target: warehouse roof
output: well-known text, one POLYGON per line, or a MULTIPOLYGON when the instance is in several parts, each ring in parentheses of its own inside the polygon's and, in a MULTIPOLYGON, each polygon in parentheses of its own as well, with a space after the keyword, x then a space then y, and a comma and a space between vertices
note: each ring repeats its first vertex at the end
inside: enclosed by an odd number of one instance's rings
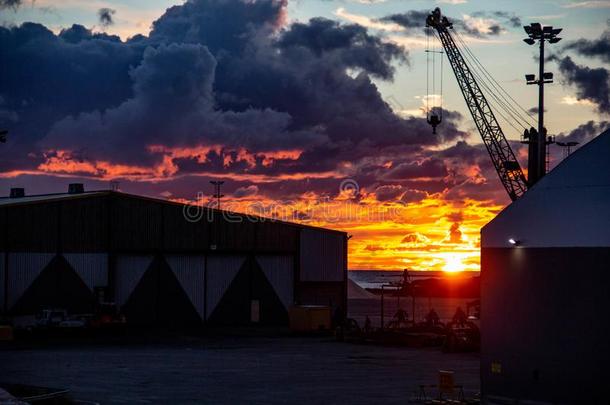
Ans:
POLYGON ((74 198, 80 198, 101 195, 105 195, 111 192, 105 190, 103 191, 93 191, 85 192, 77 194, 63 193, 45 194, 20 197, 12 198, 14 197, 0 197, 0 206, 15 205, 20 205, 29 203, 44 202, 59 200, 69 199, 74 198))
MULTIPOLYGON (((112 195, 121 197, 141 199, 164 204, 184 206, 186 204, 174 201, 110 190, 95 190, 93 191, 87 191, 79 193, 60 193, 33 195, 21 197, 0 197, 0 207, 25 205, 76 199, 88 198, 112 195)), ((231 215, 235 215, 277 223, 300 228, 320 230, 328 232, 332 232, 346 234, 346 232, 332 229, 279 220, 272 218, 235 212, 231 212, 231 215)), ((216 211, 216 208, 204 207, 206 209, 216 211)))
POLYGON ((595 247, 610 246, 610 192, 610 160, 607 155, 610 150, 610 130, 607 130, 579 149, 563 161, 520 198, 506 208, 482 229, 482 247, 509 247, 509 238, 525 247, 595 247))

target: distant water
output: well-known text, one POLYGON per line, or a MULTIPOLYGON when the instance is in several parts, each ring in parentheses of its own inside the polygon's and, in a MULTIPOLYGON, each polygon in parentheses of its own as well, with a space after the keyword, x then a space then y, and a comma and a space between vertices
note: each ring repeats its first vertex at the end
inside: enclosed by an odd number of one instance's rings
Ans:
MULTIPOLYGON (((416 321, 422 321, 430 310, 434 308, 443 323, 450 321, 459 306, 465 311, 468 303, 474 299, 457 298, 419 297, 414 299, 409 297, 393 297, 387 296, 384 301, 384 323, 390 321, 400 307, 407 312, 410 319, 415 318, 416 321)), ((359 325, 363 325, 367 317, 372 321, 372 325, 378 328, 381 324, 381 297, 374 299, 360 299, 350 300, 348 307, 348 316, 356 320, 359 325)), ((402 281, 403 271, 387 271, 360 270, 348 272, 348 277, 363 288, 379 288, 384 284, 402 281)), ((480 272, 472 272, 450 273, 432 271, 426 272, 419 272, 411 271, 410 276, 414 279, 419 279, 445 277, 473 277, 478 276, 480 272)))
MULTIPOLYGON (((397 283, 402 282, 403 271, 389 271, 367 270, 351 270, 347 273, 349 278, 363 288, 381 288, 382 284, 397 283)), ((479 272, 446 273, 441 271, 410 271, 410 276, 414 279, 436 278, 445 277, 474 277, 479 275, 479 272)))

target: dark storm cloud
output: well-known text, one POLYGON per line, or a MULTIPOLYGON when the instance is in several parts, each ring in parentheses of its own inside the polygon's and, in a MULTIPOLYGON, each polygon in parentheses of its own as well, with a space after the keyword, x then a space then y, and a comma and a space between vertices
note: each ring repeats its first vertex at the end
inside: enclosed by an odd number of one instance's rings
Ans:
POLYGON ((233 196, 237 198, 250 197, 256 195, 259 191, 259 187, 255 185, 251 185, 249 186, 240 187, 233 192, 233 196))
POLYGON ((391 22, 399 25, 407 29, 421 29, 425 28, 425 23, 426 19, 431 12, 427 10, 411 10, 404 13, 388 15, 380 19, 380 21, 385 22, 391 22))
POLYGON ((460 228, 461 224, 456 222, 451 225, 449 232, 449 242, 452 243, 461 243, 462 241, 462 233, 460 228))
POLYGON ((507 25, 514 28, 521 28, 522 24, 521 18, 515 14, 504 11, 498 10, 499 11, 485 12, 476 12, 472 15, 477 17, 492 18, 496 18, 501 20, 507 25))
POLYGON ((560 71, 564 77, 566 83, 575 86, 577 91, 577 98, 580 100, 589 100, 596 104, 599 112, 604 113, 610 113, 610 73, 608 69, 604 67, 593 68, 575 63, 570 56, 562 56, 565 51, 572 50, 583 56, 594 58, 598 58, 605 62, 610 62, 610 29, 606 29, 601 35, 600 38, 591 40, 582 38, 575 41, 568 42, 561 50, 559 54, 550 56, 548 60, 555 61, 559 64, 560 71))
POLYGON ((478 18, 488 19, 496 22, 489 25, 486 30, 482 30, 475 25, 471 24, 470 25, 466 19, 450 19, 460 31, 472 36, 482 38, 488 36, 497 36, 506 31, 507 27, 513 28, 521 26, 521 21, 518 16, 503 11, 485 12, 473 12, 471 17, 478 18))
POLYGON ((99 158, 121 157, 125 160, 140 153, 147 143, 162 143, 169 133, 176 140, 187 136, 190 129, 205 123, 205 117, 196 113, 200 111, 210 111, 213 103, 212 93, 213 73, 216 66, 216 61, 206 48, 200 45, 186 44, 171 44, 146 49, 141 64, 130 72, 133 83, 133 96, 116 107, 107 109, 103 112, 97 111, 82 113, 75 117, 71 116, 57 122, 51 129, 43 144, 49 148, 76 150, 86 147, 95 150, 95 156, 99 158), (180 115, 180 121, 168 119, 173 115, 180 115))
MULTIPOLYGON (((126 41, 76 25, 55 34, 40 24, 26 24, 11 28, 0 28, 0 59, 7 62, 0 87, 1 111, 16 119, 10 123, 11 143, 5 144, 8 158, 1 159, 0 170, 33 169, 50 157, 59 158, 58 149, 69 150, 78 163, 102 161, 118 165, 158 168, 157 176, 197 174, 201 171, 273 176, 297 173, 332 173, 349 163, 354 178, 369 191, 379 190, 379 198, 417 201, 449 186, 442 179, 448 172, 439 160, 422 157, 426 148, 462 138, 466 135, 456 128, 461 116, 447 111, 438 135, 432 135, 424 118, 400 118, 383 99, 372 78, 392 81, 396 63, 408 63, 406 49, 384 42, 361 26, 320 19, 285 26, 285 1, 271 0, 245 1, 193 0, 171 8, 155 22, 149 37, 138 35, 126 41), (258 152, 299 150, 299 158, 266 160, 258 152), (373 156, 385 156, 396 164, 390 170, 368 160, 373 156), (187 152, 201 145, 220 145, 221 151, 187 152), (416 184, 419 178, 437 178, 423 185, 416 184), (239 160, 244 148, 250 159, 239 160), (401 182, 415 182, 399 188, 401 182)), ((336 178, 281 180, 268 186, 257 185, 259 193, 278 197, 298 195, 310 191, 331 196, 339 194, 336 178)), ((254 189, 248 181, 234 181, 236 193, 245 196, 254 189)), ((176 180, 175 196, 184 196, 187 180, 176 180)))
POLYGON ((263 32, 268 32, 280 26, 285 18, 287 0, 232 1, 224 0, 190 0, 181 5, 174 6, 167 9, 163 15, 153 23, 153 29, 150 35, 151 40, 164 42, 193 43, 205 44, 214 55, 221 49, 233 52, 239 52, 251 43, 249 39, 263 32))
MULTIPOLYGON (((534 114, 538 114, 539 110, 540 109, 536 106, 528 109, 528 112, 533 115, 534 114)), ((547 111, 546 107, 544 110, 545 114, 547 111)))
MULTIPOLYGON (((449 21, 462 32, 472 36, 480 37, 491 36, 496 36, 506 29, 504 26, 515 28, 521 26, 521 19, 514 14, 503 11, 499 11, 487 12, 480 11, 472 13, 472 17, 492 19, 500 21, 495 24, 491 24, 486 31, 482 31, 478 28, 470 24, 464 19, 456 18, 448 16, 449 21)), ((384 22, 391 22, 399 25, 408 30, 419 29, 424 29, 426 19, 430 12, 429 10, 411 10, 404 13, 388 15, 378 20, 384 22)))
POLYGON ((102 8, 98 10, 98 17, 101 25, 105 27, 112 25, 114 22, 113 17, 116 12, 116 10, 108 8, 102 8))
MULTIPOLYGON (((444 160, 448 168, 449 175, 447 180, 451 186, 443 197, 448 200, 461 200, 475 196, 480 200, 503 202, 509 201, 498 180, 498 175, 486 149, 482 143, 470 144, 465 141, 459 141, 454 145, 438 152, 438 156, 444 160)), ((521 144, 517 142, 510 142, 513 150, 517 155, 521 144)))
POLYGON ((0 10, 5 9, 11 9, 16 10, 23 4, 22 0, 0 0, 0 10))
POLYGON ((553 57, 559 63, 559 69, 567 83, 576 87, 576 94, 578 99, 591 101, 595 103, 599 112, 606 113, 610 113, 610 91, 609 74, 608 70, 602 67, 598 68, 592 68, 577 64, 568 56, 561 58, 553 57))
POLYGON ((385 178, 394 180, 415 178, 442 177, 447 176, 447 171, 444 162, 438 159, 432 158, 419 162, 402 163, 389 171, 385 176, 385 178))
POLYGON ((566 50, 574 50, 581 55, 589 57, 596 57, 605 62, 610 63, 610 29, 606 29, 598 39, 590 40, 582 38, 568 43, 563 49, 566 50))
POLYGON ((401 196, 404 191, 400 185, 384 185, 375 189, 375 194, 377 200, 382 202, 394 200, 401 196))
POLYGON ((595 137, 610 127, 610 121, 602 121, 598 122, 592 121, 588 121, 587 123, 579 125, 578 127, 568 132, 561 133, 556 136, 556 141, 561 142, 577 142, 582 145, 595 137))
POLYGON ((454 145, 445 149, 439 153, 440 157, 450 159, 457 159, 466 163, 471 164, 477 163, 482 157, 486 157, 485 153, 486 153, 484 146, 479 144, 473 145, 468 144, 466 141, 459 141, 454 145))
POLYGON ((0 170, 14 168, 30 160, 25 157, 35 150, 35 143, 44 137, 52 125, 62 118, 82 112, 108 108, 119 103, 131 94, 130 67, 140 63, 143 46, 128 46, 120 42, 117 37, 93 33, 82 26, 75 25, 55 35, 43 25, 32 23, 25 23, 18 27, 0 27, 0 58, 3 62, 0 95, 4 101, 3 107, 18 115, 18 120, 4 124, 14 136, 5 146, 6 155, 0 161, 0 170))
MULTIPOLYGON (((120 37, 113 35, 109 35, 105 33, 94 33, 90 30, 83 26, 78 24, 73 24, 70 28, 66 29, 62 29, 58 37, 62 39, 67 43, 76 44, 83 41, 94 40, 99 40, 113 42, 117 43, 121 43, 120 37)), ((92 51, 92 48, 87 50, 92 51)))
POLYGON ((400 199, 400 202, 405 204, 416 203, 423 200, 428 197, 428 194, 424 191, 412 189, 407 189, 403 194, 400 199))
POLYGON ((558 134, 555 137, 556 144, 550 146, 550 153, 551 167, 554 167, 562 161, 566 157, 567 149, 558 145, 557 143, 577 142, 577 145, 570 147, 571 151, 573 152, 606 130, 610 128, 610 121, 601 121, 597 122, 593 121, 589 121, 583 124, 582 124, 570 131, 566 131, 558 134))
POLYGON ((387 62, 394 59, 406 63, 406 55, 405 50, 394 44, 383 42, 380 38, 368 34, 366 28, 355 24, 347 25, 342 25, 335 21, 322 18, 313 18, 307 24, 295 23, 282 36, 277 44, 280 49, 294 51, 304 47, 318 57, 329 55, 337 59, 340 66, 362 69, 374 76, 385 79, 392 79, 394 72, 393 67, 387 62))

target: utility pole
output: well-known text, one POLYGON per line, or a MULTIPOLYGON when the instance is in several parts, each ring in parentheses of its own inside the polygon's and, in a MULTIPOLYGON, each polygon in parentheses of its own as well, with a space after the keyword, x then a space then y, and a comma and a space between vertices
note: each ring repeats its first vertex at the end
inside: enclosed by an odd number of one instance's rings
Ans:
POLYGON ((210 181, 211 184, 215 186, 215 191, 213 197, 217 199, 217 209, 220 210, 220 206, 221 198, 225 196, 221 193, 221 187, 224 183, 224 181, 210 181))
MULTIPOLYGON (((219 223, 221 215, 219 215, 219 219, 217 220, 213 217, 213 223, 212 223, 214 231, 214 243, 211 244, 210 247, 211 250, 216 250, 220 241, 220 230, 221 228, 219 223)), ((221 198, 225 196, 221 192, 221 187, 224 183, 224 181, 210 181, 211 184, 214 185, 214 191, 213 198, 217 198, 217 210, 220 210, 220 206, 221 198)))
POLYGON ((537 78, 532 74, 525 75, 527 85, 537 84, 539 88, 538 119, 538 123, 537 134, 530 130, 525 137, 529 139, 528 176, 528 184, 530 187, 546 174, 547 146, 553 142, 553 137, 547 137, 547 131, 544 125, 544 83, 553 83, 553 73, 549 72, 544 72, 545 46, 547 40, 551 45, 558 42, 562 39, 556 36, 562 31, 561 27, 556 29, 551 26, 542 27, 540 23, 532 23, 528 26, 524 26, 524 30, 529 36, 523 41, 529 45, 534 45, 538 40, 539 44, 539 73, 537 78))

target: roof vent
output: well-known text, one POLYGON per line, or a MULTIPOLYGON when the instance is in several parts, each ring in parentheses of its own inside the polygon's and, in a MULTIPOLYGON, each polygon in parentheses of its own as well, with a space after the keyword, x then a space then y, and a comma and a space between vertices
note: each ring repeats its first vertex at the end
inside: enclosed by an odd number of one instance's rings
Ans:
POLYGON ((25 189, 23 188, 11 188, 10 191, 10 198, 20 198, 25 197, 25 189))
POLYGON ((84 185, 81 183, 71 183, 70 185, 69 183, 68 192, 70 194, 77 194, 84 193, 84 185))

